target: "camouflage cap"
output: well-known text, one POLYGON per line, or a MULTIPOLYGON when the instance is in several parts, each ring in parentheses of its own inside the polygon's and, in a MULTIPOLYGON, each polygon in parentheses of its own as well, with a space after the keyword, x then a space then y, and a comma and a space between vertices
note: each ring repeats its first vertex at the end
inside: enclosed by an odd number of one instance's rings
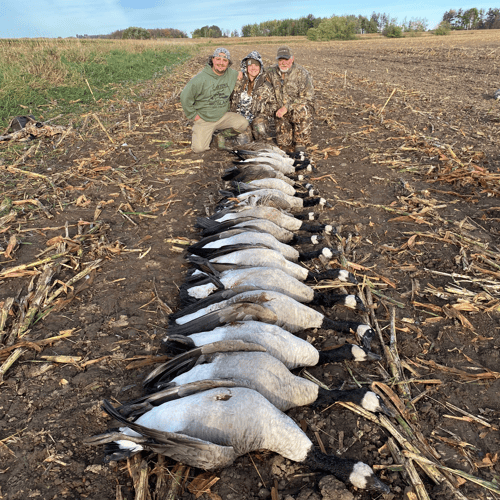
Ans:
POLYGON ((218 48, 216 48, 214 52, 212 57, 223 57, 225 56, 229 61, 231 59, 230 54, 228 50, 224 48, 220 47, 218 48), (224 54, 224 56, 220 56, 222 55, 220 54, 224 54))
POLYGON ((287 46, 282 46, 278 48, 276 60, 283 59, 289 59, 293 56, 291 51, 289 47, 287 46))

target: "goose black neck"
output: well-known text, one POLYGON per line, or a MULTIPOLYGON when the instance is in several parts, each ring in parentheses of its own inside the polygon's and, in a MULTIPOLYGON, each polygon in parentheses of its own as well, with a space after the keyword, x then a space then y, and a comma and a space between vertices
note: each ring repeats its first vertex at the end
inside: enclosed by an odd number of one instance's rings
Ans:
MULTIPOLYGON (((320 305, 326 307, 332 307, 336 304, 344 302, 347 295, 343 294, 337 294, 323 293, 314 291, 314 295, 313 300, 310 304, 316 305, 320 305)), ((299 259, 300 261, 300 256, 299 259)))
POLYGON ((339 362, 344 360, 353 359, 352 352, 352 345, 347 343, 336 349, 325 350, 319 351, 319 359, 317 364, 320 365, 330 363, 339 362))
POLYGON ((295 234, 294 235, 293 237, 289 242, 290 245, 314 244, 318 244, 324 238, 320 235, 316 236, 313 237, 309 236, 299 236, 295 234))
POLYGON ((334 475, 338 479, 350 485, 350 475, 352 472, 357 461, 352 459, 346 459, 338 457, 334 455, 328 455, 321 452, 315 448, 311 448, 307 455, 306 462, 311 469, 324 471, 334 475))
POLYGON ((339 276, 341 271, 340 269, 329 269, 323 272, 315 273, 316 280, 330 279, 331 280, 338 279, 339 276))
POLYGON ((351 401, 351 391, 335 390, 330 390, 319 387, 318 390, 318 395, 314 404, 315 407, 322 406, 327 406, 339 401, 351 401))
POLYGON ((308 252, 299 252, 299 256, 298 259, 300 261, 304 261, 311 260, 318 257, 322 254, 323 250, 322 248, 321 250, 317 250, 308 252))
POLYGON ((325 329, 332 329, 341 332, 350 332, 352 329, 355 333, 358 327, 362 324, 350 321, 341 321, 333 320, 325 316, 321 327, 325 329))
MULTIPOLYGON (((312 233, 319 233, 323 232, 326 226, 324 225, 319 224, 315 224, 303 223, 300 228, 300 230, 305 231, 312 233)), ((301 219, 304 220, 309 220, 307 219, 301 219)), ((294 217, 298 218, 297 216, 294 217)))
POLYGON ((310 161, 309 160, 305 160, 303 161, 298 161, 294 162, 295 171, 297 172, 306 169, 310 165, 310 161))
POLYGON ((353 484, 353 480, 358 488, 374 491, 381 493, 390 493, 389 487, 378 479, 370 468, 362 462, 356 460, 337 457, 334 455, 327 455, 312 447, 308 453, 306 459, 306 463, 311 469, 324 471, 333 475, 338 479, 347 484, 353 484), (362 468, 362 478, 357 471, 362 468))
POLYGON ((315 206, 321 203, 322 198, 318 197, 309 197, 303 199, 303 207, 315 206))
MULTIPOLYGON (((316 220, 319 216, 320 215, 313 213, 315 212, 308 212, 306 213, 296 213, 293 215, 296 219, 304 221, 309 221, 316 220)), ((300 229, 303 230, 302 226, 300 229)))
POLYGON ((294 195, 294 196, 299 198, 304 199, 309 197, 309 192, 302 192, 296 191, 294 195))

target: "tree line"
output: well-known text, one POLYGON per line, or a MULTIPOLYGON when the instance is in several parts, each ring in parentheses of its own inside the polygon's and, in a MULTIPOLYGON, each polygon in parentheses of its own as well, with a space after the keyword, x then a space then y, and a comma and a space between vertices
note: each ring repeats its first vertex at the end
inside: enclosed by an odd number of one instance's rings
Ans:
POLYGON ((450 29, 457 30, 484 29, 500 29, 500 8, 491 8, 487 11, 484 9, 478 9, 474 7, 466 10, 461 9, 457 10, 451 9, 444 14, 441 22, 449 24, 450 29))
MULTIPOLYGON (((270 20, 264 22, 244 25, 240 31, 223 29, 215 25, 195 29, 192 33, 192 38, 255 37, 288 36, 305 36, 312 40, 353 39, 359 34, 370 33, 380 33, 389 37, 403 36, 404 33, 417 34, 428 30, 428 21, 424 18, 417 18, 405 19, 400 23, 396 18, 392 18, 390 14, 373 12, 370 17, 349 15, 339 16, 333 15, 328 18, 315 17, 311 14, 295 19, 270 20)), ((435 31, 436 34, 446 34, 451 30, 490 29, 500 29, 500 8, 478 9, 474 7, 469 9, 451 9, 443 14, 442 21, 435 31)), ((77 35, 78 38, 105 38, 120 39, 125 38, 146 39, 169 38, 185 38, 189 36, 183 31, 172 28, 163 28, 147 29, 136 27, 130 27, 123 30, 118 30, 108 35, 77 35)))
POLYGON ((353 39, 357 34, 372 33, 381 33, 390 37, 394 27, 398 33, 427 31, 428 21, 423 18, 413 18, 409 20, 405 18, 401 24, 397 24, 397 19, 390 16, 390 14, 373 12, 370 17, 359 15, 333 16, 329 18, 317 18, 310 14, 297 20, 289 19, 268 21, 257 24, 250 24, 242 27, 241 33, 243 37, 266 36, 306 36, 312 40, 325 40, 337 38, 342 39, 353 39))
POLYGON ((147 39, 170 38, 186 38, 189 36, 183 31, 172 28, 164 28, 146 29, 138 27, 128 27, 130 28, 115 31, 109 34, 103 35, 76 35, 76 38, 87 38, 118 39, 147 39))

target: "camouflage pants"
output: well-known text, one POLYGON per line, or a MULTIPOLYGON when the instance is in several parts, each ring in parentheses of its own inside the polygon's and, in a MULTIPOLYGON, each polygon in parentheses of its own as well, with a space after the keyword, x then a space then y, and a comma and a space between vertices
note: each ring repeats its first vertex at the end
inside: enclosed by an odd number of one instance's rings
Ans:
POLYGON ((282 148, 290 148, 295 145, 305 146, 311 144, 312 110, 308 105, 303 105, 297 109, 290 110, 281 118, 275 117, 276 133, 276 138, 278 146, 282 148))

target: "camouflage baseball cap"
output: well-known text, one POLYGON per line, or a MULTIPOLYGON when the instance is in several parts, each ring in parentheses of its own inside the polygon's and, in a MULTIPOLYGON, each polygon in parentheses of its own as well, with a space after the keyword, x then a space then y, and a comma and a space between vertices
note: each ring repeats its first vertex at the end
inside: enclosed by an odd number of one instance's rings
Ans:
POLYGON ((285 46, 281 46, 278 50, 276 59, 289 59, 292 57, 292 53, 289 47, 285 46))

